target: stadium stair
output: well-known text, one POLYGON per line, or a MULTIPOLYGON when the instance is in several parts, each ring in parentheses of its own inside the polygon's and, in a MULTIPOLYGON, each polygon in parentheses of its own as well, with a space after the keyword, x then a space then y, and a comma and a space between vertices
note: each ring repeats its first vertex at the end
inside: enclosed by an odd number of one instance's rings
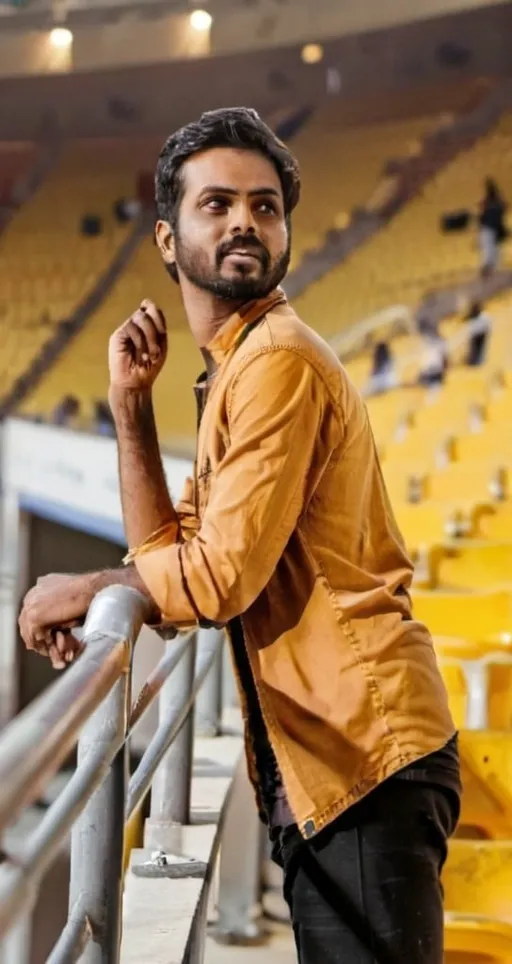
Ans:
MULTIPOLYGON (((345 214, 345 224, 331 230, 321 246, 316 245, 295 265, 287 279, 286 290, 290 298, 296 298, 331 272, 389 223, 412 199, 421 194, 427 184, 432 181, 462 153, 466 153, 489 132, 512 103, 512 84, 505 82, 501 85, 482 91, 482 99, 469 110, 464 110, 465 104, 454 102, 455 115, 441 115, 438 124, 425 128, 415 145, 412 139, 409 155, 393 163, 393 176, 384 174, 376 185, 373 196, 367 196, 365 204, 350 214, 345 214)), ((450 106, 450 91, 446 90, 445 112, 450 106)), ((352 323, 358 322, 368 311, 350 319, 352 323)), ((319 180, 313 177, 310 182, 317 189, 319 180)), ((338 328, 333 324, 329 329, 332 335, 338 328)), ((393 299, 387 297, 387 304, 393 299)))
MULTIPOLYGON (((296 300, 297 311, 325 337, 330 338, 395 304, 415 312, 430 292, 445 291, 437 310, 446 312, 462 291, 475 291, 483 285, 474 281, 478 271, 479 259, 474 230, 445 233, 441 231, 440 220, 445 212, 456 209, 476 208, 482 194, 484 179, 491 171, 508 197, 512 190, 512 179, 508 162, 512 140, 512 113, 505 111, 498 122, 478 138, 423 185, 423 190, 409 200, 388 223, 384 229, 376 233, 345 262, 327 266, 296 300)), ((512 278, 508 270, 498 281, 501 286, 510 286, 512 278)), ((497 284, 496 279, 489 279, 488 288, 497 284)), ((437 293, 430 301, 438 302, 437 293)), ((504 244, 505 261, 508 247, 504 244)))

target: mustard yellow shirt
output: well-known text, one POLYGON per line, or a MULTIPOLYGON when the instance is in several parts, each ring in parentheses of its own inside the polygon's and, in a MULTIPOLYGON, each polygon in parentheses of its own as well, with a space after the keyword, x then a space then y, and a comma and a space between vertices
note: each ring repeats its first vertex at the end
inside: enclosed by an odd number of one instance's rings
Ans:
MULTIPOLYGON (((134 553, 137 569, 167 621, 184 628, 195 625, 222 625, 240 615, 250 664, 267 730, 294 816, 304 836, 311 835, 397 770, 444 745, 455 732, 428 630, 412 618, 409 594, 413 570, 389 503, 365 406, 329 345, 299 320, 279 289, 265 299, 248 305, 225 324, 208 347, 218 365, 199 429, 195 475, 177 508, 178 522, 134 553)), ((256 783, 255 764, 249 751, 250 774, 256 783)))

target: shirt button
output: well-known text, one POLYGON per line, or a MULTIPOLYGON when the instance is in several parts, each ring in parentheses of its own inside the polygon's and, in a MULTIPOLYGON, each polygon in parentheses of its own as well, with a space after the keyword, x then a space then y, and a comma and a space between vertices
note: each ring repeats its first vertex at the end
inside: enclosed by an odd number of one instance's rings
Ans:
POLYGON ((314 820, 308 820, 304 827, 304 832, 307 839, 314 835, 316 828, 314 820))

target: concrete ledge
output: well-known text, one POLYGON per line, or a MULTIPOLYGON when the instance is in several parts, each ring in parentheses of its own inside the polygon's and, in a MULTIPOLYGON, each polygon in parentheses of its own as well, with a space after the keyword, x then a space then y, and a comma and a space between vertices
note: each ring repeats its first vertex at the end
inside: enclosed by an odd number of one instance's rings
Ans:
POLYGON ((180 880, 137 878, 129 873, 126 880, 123 913, 123 935, 121 955, 121 964, 183 964, 192 922, 201 900, 205 880, 193 879, 180 880))
POLYGON ((191 790, 191 825, 175 829, 172 835, 173 847, 168 850, 188 856, 207 865, 206 877, 182 877, 174 879, 166 876, 138 876, 134 868, 151 858, 151 848, 132 851, 129 869, 126 876, 123 910, 123 935, 121 955, 122 964, 193 964, 195 957, 190 951, 193 927, 205 928, 208 893, 212 879, 219 845, 220 830, 219 821, 223 816, 233 776, 242 751, 242 740, 239 735, 196 739, 194 746, 194 773, 191 790))

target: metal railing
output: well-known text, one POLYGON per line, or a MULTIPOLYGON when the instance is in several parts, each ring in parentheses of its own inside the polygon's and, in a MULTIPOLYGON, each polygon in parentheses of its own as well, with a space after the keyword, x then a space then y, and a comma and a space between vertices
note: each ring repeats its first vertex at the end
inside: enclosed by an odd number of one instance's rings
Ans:
MULTIPOLYGON (((140 593, 127 587, 114 586, 100 592, 91 605, 84 628, 84 653, 69 669, 10 724, 0 736, 0 829, 2 834, 39 795, 78 741, 78 765, 57 799, 49 807, 35 830, 12 852, 5 846, 0 872, 0 940, 34 908, 43 876, 71 833, 71 862, 68 922, 48 959, 48 964, 67 964, 78 960, 91 964, 117 964, 120 953, 124 827, 152 786, 150 823, 158 828, 159 847, 165 833, 172 836, 173 828, 189 822, 193 732, 192 708, 200 687, 207 681, 201 699, 200 728, 214 736, 219 728, 222 631, 208 630, 167 641, 165 653, 131 708, 131 664, 134 645, 147 613, 147 601, 140 593), (159 698, 159 725, 132 776, 128 779, 129 739, 132 729, 158 694, 159 698)), ((248 891, 254 901, 254 883, 249 882, 248 891)), ((244 922, 239 919, 235 929, 244 930, 244 922)))

